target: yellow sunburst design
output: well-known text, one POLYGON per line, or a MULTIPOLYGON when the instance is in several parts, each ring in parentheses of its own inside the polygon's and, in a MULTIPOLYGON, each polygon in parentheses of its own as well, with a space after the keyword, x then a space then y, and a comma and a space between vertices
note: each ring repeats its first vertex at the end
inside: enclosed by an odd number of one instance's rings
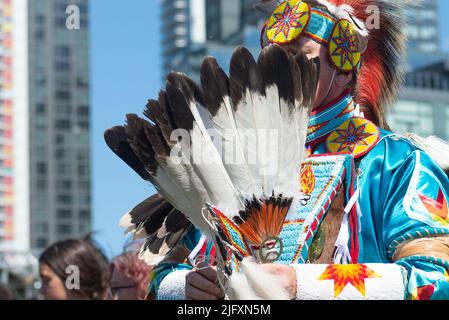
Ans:
POLYGON ((380 278, 381 276, 377 274, 372 270, 365 265, 361 264, 353 264, 351 265, 329 265, 324 272, 318 279, 321 280, 334 280, 334 296, 335 298, 339 296, 348 283, 352 284, 361 294, 364 298, 366 294, 365 285, 365 279, 372 278, 380 278))
POLYGON ((326 147, 329 153, 351 153, 355 158, 359 158, 369 152, 377 143, 380 137, 380 132, 376 126, 371 122, 363 118, 354 117, 346 121, 338 128, 329 135, 326 142, 326 147))
POLYGON ((360 62, 362 54, 359 49, 357 36, 353 26, 348 20, 343 19, 338 22, 334 28, 328 49, 331 60, 337 68, 343 71, 350 71, 356 68, 360 62))
POLYGON ((282 3, 276 8, 268 21, 266 32, 267 38, 271 43, 285 44, 290 42, 297 38, 306 28, 310 18, 310 8, 308 4, 300 0, 290 0, 282 3))

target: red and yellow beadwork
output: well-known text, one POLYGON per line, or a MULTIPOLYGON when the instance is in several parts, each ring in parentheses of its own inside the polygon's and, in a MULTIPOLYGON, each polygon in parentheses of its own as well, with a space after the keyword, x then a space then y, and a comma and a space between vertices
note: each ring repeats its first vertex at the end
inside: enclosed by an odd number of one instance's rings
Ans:
POLYGON ((339 296, 347 285, 350 284, 356 288, 364 298, 366 294, 365 279, 374 278, 380 278, 381 276, 363 264, 353 264, 351 265, 330 265, 326 268, 324 272, 319 278, 319 280, 334 280, 334 296, 335 298, 339 296))

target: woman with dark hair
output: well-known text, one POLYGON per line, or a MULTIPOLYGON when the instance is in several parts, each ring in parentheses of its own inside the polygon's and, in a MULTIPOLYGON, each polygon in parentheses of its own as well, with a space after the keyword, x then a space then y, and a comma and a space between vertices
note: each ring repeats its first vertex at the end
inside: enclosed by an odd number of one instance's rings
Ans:
POLYGON ((88 240, 65 240, 54 244, 44 250, 39 259, 39 271, 42 283, 40 291, 44 298, 50 300, 103 300, 107 295, 109 277, 108 270, 108 261, 104 254, 94 245, 88 240))
POLYGON ((143 261, 138 258, 138 252, 128 251, 114 258, 110 266, 111 282, 109 297, 109 299, 118 300, 141 300, 145 299, 146 291, 150 274, 152 268, 143 261))

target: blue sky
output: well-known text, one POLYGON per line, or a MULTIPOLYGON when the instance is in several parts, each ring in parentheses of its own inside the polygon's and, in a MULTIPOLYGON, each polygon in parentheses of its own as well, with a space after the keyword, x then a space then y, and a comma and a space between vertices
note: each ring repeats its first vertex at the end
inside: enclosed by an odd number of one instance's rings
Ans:
POLYGON ((125 113, 134 113, 141 114, 144 109, 147 99, 157 96, 161 84, 159 38, 159 0, 135 0, 127 2, 119 0, 92 0, 91 5, 91 57, 93 121, 92 143, 93 159, 93 225, 98 240, 108 255, 120 253, 124 241, 123 230, 118 227, 119 218, 135 205, 155 192, 153 187, 145 182, 108 149, 103 139, 103 133, 107 128, 124 123, 125 113))
MULTIPOLYGON (((160 36, 159 38, 160 23, 159 0, 134 0, 127 2, 120 0, 91 0, 91 46, 93 126, 92 138, 93 162, 93 224, 97 239, 109 256, 119 254, 125 240, 122 229, 118 227, 118 221, 121 216, 145 198, 154 193, 154 188, 139 177, 106 147, 103 138, 103 132, 108 128, 118 124, 122 124, 126 113, 134 113, 141 114, 148 99, 156 97, 161 85, 160 36)), ((449 53, 449 21, 440 14, 442 44, 449 53)), ((441 12, 449 13, 449 0, 440 0, 441 12)))
POLYGON ((445 0, 439 0, 440 12, 439 16, 441 39, 441 44, 443 49, 447 52, 449 52, 449 20, 447 16, 449 12, 449 1, 445 0))

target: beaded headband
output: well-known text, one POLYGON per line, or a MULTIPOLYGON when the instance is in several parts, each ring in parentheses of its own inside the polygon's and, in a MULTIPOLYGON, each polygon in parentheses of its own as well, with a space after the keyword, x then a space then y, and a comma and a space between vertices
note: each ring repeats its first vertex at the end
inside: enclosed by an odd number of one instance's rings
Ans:
MULTIPOLYGON (((279 4, 264 25, 261 32, 261 46, 264 47, 271 43, 283 45, 295 41, 299 36, 304 35, 327 47, 330 60, 337 69, 344 72, 349 72, 353 70, 359 71, 362 59, 362 47, 360 41, 359 33, 355 28, 355 20, 354 23, 345 18, 337 18, 324 9, 313 7, 305 1, 299 0, 288 0, 279 4)), ((348 13, 347 18, 353 19, 348 13)))

